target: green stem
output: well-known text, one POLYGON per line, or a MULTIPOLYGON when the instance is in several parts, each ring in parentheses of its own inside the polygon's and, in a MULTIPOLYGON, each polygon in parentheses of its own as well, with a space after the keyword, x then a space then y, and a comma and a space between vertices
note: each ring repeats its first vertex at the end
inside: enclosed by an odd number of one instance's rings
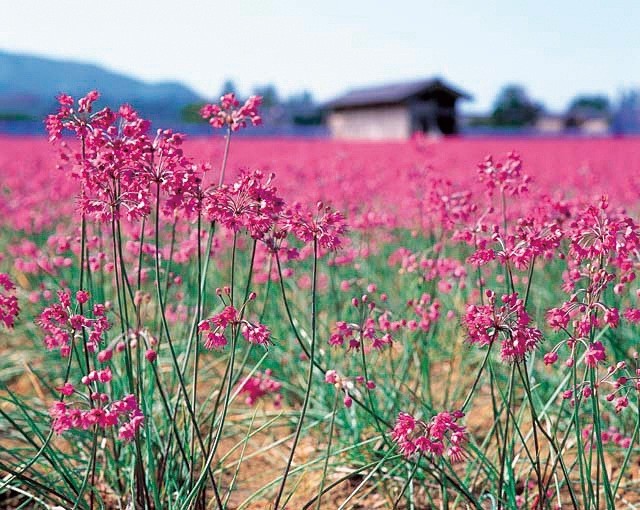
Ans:
MULTIPOLYGON (((602 440, 601 421, 598 397, 599 391, 595 382, 596 378, 595 368, 590 368, 591 387, 593 388, 592 401, 593 418, 595 431, 598 460, 601 466, 602 472, 602 477, 605 491, 605 495, 607 502, 607 510, 615 509, 615 502, 612 491, 608 473, 604 456, 604 452, 602 440)), ((596 482, 599 483, 599 478, 596 482)), ((599 490, 595 492, 598 494, 599 490)))
MULTIPOLYGON (((199 324, 202 319, 202 289, 201 285, 202 279, 202 265, 201 242, 201 212, 199 209, 197 223, 197 268, 198 278, 197 301, 195 318, 193 322, 199 324)), ((199 343, 196 339, 194 343, 194 358, 192 384, 192 407, 195 415, 197 412, 197 393, 198 371, 199 356, 200 352, 199 347, 199 343)), ((191 466, 195 466, 195 440, 196 424, 192 426, 190 447, 191 449, 191 466)), ((193 337, 195 328, 191 328, 190 343, 193 337)), ((190 471, 190 485, 193 481, 193 470, 190 471)))
POLYGON ((313 262, 312 287, 311 320, 311 341, 309 366, 307 384, 304 400, 293 443, 284 473, 274 504, 274 510, 278 510, 281 498, 283 494, 286 482, 296 450, 310 398, 313 379, 313 372, 315 355, 316 339, 316 303, 317 281, 318 245, 318 241, 314 237, 313 246, 314 259, 313 262))
MULTIPOLYGON (((158 182, 156 186, 156 203, 155 226, 155 255, 156 291, 159 308, 160 306, 161 321, 167 340, 175 372, 178 378, 180 389, 184 398, 187 409, 192 425, 195 429, 201 451, 205 453, 206 451, 203 439, 198 429, 197 420, 192 408, 187 388, 181 373, 175 349, 172 341, 168 324, 166 317, 164 303, 160 283, 159 226, 160 200, 160 183, 158 182)), ((212 473, 207 467, 218 507, 222 510, 222 503, 216 483, 212 473)))
POLYGON ((503 446, 500 457, 501 464, 498 491, 498 510, 503 509, 503 498, 502 494, 505 476, 505 470, 507 461, 508 445, 510 419, 511 413, 509 412, 512 404, 514 385, 514 379, 515 365, 512 365, 511 375, 510 373, 506 408, 508 412, 506 416, 503 442, 503 446))
POLYGON ((401 489, 399 494, 393 505, 393 510, 396 510, 406 490, 409 486, 419 466, 420 461, 420 457, 419 457, 413 468, 410 473, 405 483, 401 489))
POLYGON ((524 368, 524 374, 518 362, 516 365, 524 386, 526 395, 529 402, 530 415, 532 423, 534 442, 534 469, 536 473, 538 489, 538 505, 541 509, 546 499, 544 487, 544 483, 542 479, 542 473, 540 465, 540 449, 538 437, 537 417, 532 395, 530 391, 530 386, 529 377, 525 360, 522 364, 524 368))
POLYGON ((323 491, 326 479, 329 461, 331 454, 331 449, 334 429, 335 419, 337 412, 337 407, 339 400, 340 392, 336 391, 332 413, 330 425, 328 442, 327 447, 327 451, 325 461, 323 467, 323 472, 318 495, 317 499, 316 510, 320 510, 323 491))

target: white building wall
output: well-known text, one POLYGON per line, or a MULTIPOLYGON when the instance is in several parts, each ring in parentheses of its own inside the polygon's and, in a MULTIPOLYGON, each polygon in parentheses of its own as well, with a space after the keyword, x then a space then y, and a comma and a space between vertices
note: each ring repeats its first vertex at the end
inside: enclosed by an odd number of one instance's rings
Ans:
POLYGON ((609 122, 605 119, 589 119, 583 122, 580 126, 580 132, 584 134, 591 135, 606 135, 609 131, 609 122))
POLYGON ((545 116, 543 115, 536 121, 535 126, 536 130, 541 133, 550 134, 557 134, 563 132, 565 128, 565 124, 564 119, 556 117, 545 116))
POLYGON ((331 112, 328 118, 328 124, 332 137, 337 139, 386 140, 403 140, 411 137, 411 118, 407 108, 399 106, 391 107, 377 107, 331 112))

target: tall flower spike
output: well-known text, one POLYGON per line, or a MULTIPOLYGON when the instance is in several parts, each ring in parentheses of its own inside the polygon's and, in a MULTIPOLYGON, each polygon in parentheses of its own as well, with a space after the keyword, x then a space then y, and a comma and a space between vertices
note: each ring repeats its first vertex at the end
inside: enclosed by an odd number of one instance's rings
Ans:
POLYGON ((318 201, 315 214, 306 210, 299 204, 295 204, 287 220, 291 229, 298 239, 304 242, 310 242, 316 240, 321 248, 328 250, 336 250, 342 245, 342 237, 347 231, 344 216, 339 212, 333 210, 330 206, 326 206, 321 202, 318 201))
POLYGON ((89 92, 83 97, 78 100, 78 107, 74 109, 74 98, 66 94, 61 94, 57 97, 59 105, 58 111, 54 114, 48 115, 44 122, 51 142, 61 138, 63 130, 67 129, 75 132, 77 136, 81 136, 89 134, 92 129, 105 129, 113 123, 115 119, 115 114, 108 108, 104 108, 97 112, 93 112, 93 103, 99 99, 100 95, 98 91, 93 90, 89 92))
POLYGON ((200 109, 200 114, 203 119, 208 120, 209 124, 214 128, 220 128, 227 127, 232 131, 236 131, 246 127, 248 122, 255 126, 262 124, 262 120, 259 114, 259 108, 263 98, 259 96, 250 96, 242 106, 233 93, 228 93, 221 97, 218 104, 206 104, 200 109))
POLYGON ((463 318, 463 322, 467 329, 468 341, 483 347, 488 346, 498 339, 502 340, 501 351, 502 359, 507 362, 522 361, 527 354, 535 349, 542 340, 542 334, 540 330, 529 325, 531 320, 525 309, 523 300, 519 298, 517 293, 503 295, 501 299, 502 305, 496 304, 496 295, 491 291, 487 291, 488 305, 470 305, 463 318))
POLYGON ((277 190, 272 184, 273 174, 269 175, 266 179, 261 171, 257 170, 251 172, 243 172, 232 186, 223 185, 215 188, 205 195, 203 202, 205 217, 210 221, 215 221, 219 222, 229 229, 237 232, 245 228, 254 239, 262 239, 273 227, 284 207, 284 201, 277 194, 277 190))
POLYGON ((514 152, 510 152, 503 162, 495 162, 491 156, 488 156, 483 163, 478 166, 478 178, 480 182, 484 183, 490 196, 497 190, 511 196, 517 196, 527 191, 531 178, 527 175, 522 173, 522 162, 519 155, 514 152))

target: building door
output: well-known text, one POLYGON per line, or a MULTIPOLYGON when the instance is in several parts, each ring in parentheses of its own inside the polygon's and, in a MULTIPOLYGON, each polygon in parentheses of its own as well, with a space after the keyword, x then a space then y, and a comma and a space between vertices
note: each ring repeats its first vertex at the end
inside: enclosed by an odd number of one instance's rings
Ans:
POLYGON ((455 115, 443 113, 438 115, 437 120, 438 127, 441 133, 445 135, 449 135, 456 134, 457 131, 455 115))
POLYGON ((429 119, 427 115, 422 115, 418 117, 418 131, 427 134, 430 132, 431 126, 429 119))

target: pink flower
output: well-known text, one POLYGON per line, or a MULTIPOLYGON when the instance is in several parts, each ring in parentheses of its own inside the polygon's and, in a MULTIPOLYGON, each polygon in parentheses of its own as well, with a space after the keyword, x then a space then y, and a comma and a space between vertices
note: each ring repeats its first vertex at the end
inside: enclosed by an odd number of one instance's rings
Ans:
POLYGON ((492 249, 477 249, 467 260, 468 263, 476 267, 479 267, 487 264, 492 261, 496 259, 496 252, 492 249))
POLYGON ((484 183, 489 194, 492 195, 495 190, 505 193, 511 196, 517 196, 527 191, 530 181, 530 177, 522 173, 522 162, 518 154, 512 152, 507 155, 505 161, 496 163, 489 155, 485 160, 478 168, 478 175, 479 181, 484 183))
POLYGON ((627 407, 628 407, 629 403, 628 398, 625 396, 621 397, 620 397, 615 400, 615 413, 619 413, 627 407))
POLYGON ((625 319, 630 322, 636 324, 640 323, 640 309, 628 308, 630 309, 625 310, 624 314, 623 314, 625 319))
POLYGON ((571 242, 571 254, 577 261, 601 259, 607 261, 613 254, 619 259, 636 250, 640 241, 638 227, 631 218, 611 215, 607 212, 608 206, 608 198, 603 196, 598 206, 590 206, 580 212, 575 220, 571 222, 569 234, 571 242))
POLYGON ((69 396, 73 394, 74 390, 74 388, 73 384, 67 382, 62 386, 57 388, 57 389, 61 394, 65 396, 69 396))
POLYGON ((570 318, 570 314, 568 308, 565 303, 562 308, 553 308, 547 312, 547 323, 554 331, 558 331, 561 329, 566 329, 569 323, 570 318))
POLYGON ((339 379, 339 377, 335 369, 329 369, 325 374, 325 382, 329 384, 334 384, 338 383, 339 379))
POLYGON ((93 103, 99 99, 99 93, 94 90, 86 94, 83 98, 79 99, 77 109, 73 108, 74 101, 71 96, 64 94, 58 95, 59 108, 56 113, 48 116, 45 121, 46 128, 49 134, 49 140, 54 141, 61 138, 63 129, 68 129, 75 132, 79 136, 86 136, 90 133, 92 129, 102 129, 107 127, 115 120, 115 116, 111 110, 105 108, 97 112, 93 113, 93 103))
POLYGON ((109 348, 99 352, 97 356, 99 362, 101 363, 105 363, 111 360, 111 359, 113 355, 113 350, 109 348))
POLYGON ((428 422, 416 420, 411 414, 400 412, 391 434, 393 439, 398 445, 402 453, 408 458, 418 451, 438 457, 446 455, 453 463, 462 461, 464 456, 463 446, 467 441, 466 428, 456 423, 464 414, 458 411, 453 413, 445 412, 438 413, 428 422))
POLYGON ((2 323, 8 328, 12 328, 15 324, 15 320, 20 311, 17 297, 13 293, 15 286, 10 279, 8 274, 0 273, 0 323, 2 323))
POLYGON ((270 341, 270 330, 266 326, 262 324, 258 324, 254 325, 247 322, 242 326, 242 333, 246 340, 251 343, 255 345, 261 345, 265 346, 269 345, 270 341))
POLYGON ((217 327, 223 329, 230 325, 232 325, 239 320, 239 312, 231 305, 224 308, 223 311, 217 314, 213 315, 209 322, 213 323, 217 327))
POLYGON ((422 171, 416 170, 415 175, 417 181, 427 182, 426 189, 418 193, 417 201, 421 212, 421 222, 425 228, 441 228, 445 230, 451 230, 457 225, 463 224, 468 221, 472 214, 476 209, 476 205, 471 202, 472 191, 457 186, 450 180, 445 178, 422 175, 422 171))
POLYGON ((629 449, 632 443, 632 438, 630 437, 622 437, 617 442, 618 446, 626 450, 629 449))
POLYGON ((76 292, 76 299, 78 303, 83 304, 87 303, 89 299, 89 295, 88 291, 80 290, 76 292))
POLYGON ((333 346, 343 346, 346 340, 349 344, 354 338, 354 334, 352 329, 346 322, 342 321, 335 322, 335 324, 329 339, 329 344, 333 346))
MULTIPOLYGON (((213 350, 211 349, 219 350, 225 347, 228 343, 227 339, 225 335, 216 331, 208 331, 203 344, 206 349, 213 350)), ((207 331, 200 328, 200 331, 207 331)))
POLYGON ((262 172, 257 170, 252 172, 243 172, 236 182, 230 186, 224 185, 215 188, 204 196, 203 203, 205 217, 210 221, 217 221, 227 228, 236 232, 245 228, 254 239, 263 239, 268 232, 273 228, 284 206, 284 202, 277 194, 276 188, 271 185, 273 173, 265 180, 262 172))
POLYGON ((254 376, 247 378, 240 384, 238 389, 239 393, 246 394, 245 404, 253 406, 259 399, 268 395, 272 395, 274 399, 274 406, 279 407, 281 403, 281 398, 280 391, 283 385, 271 377, 271 370, 265 370, 264 374, 257 372, 254 376))
POLYGON ((207 104, 201 108, 200 114, 203 119, 208 120, 210 125, 214 128, 221 128, 226 126, 232 131, 236 131, 247 126, 247 121, 256 126, 260 125, 262 121, 258 110, 262 101, 262 97, 258 96, 250 96, 241 107, 240 104, 233 93, 228 93, 221 97, 219 104, 207 104))
POLYGON ((199 331, 205 334, 204 346, 208 349, 221 349, 227 345, 227 339, 225 335, 226 328, 239 326, 242 333, 246 340, 253 344, 267 346, 270 342, 270 330, 263 324, 254 324, 246 320, 241 320, 240 314, 233 306, 229 305, 224 308, 221 312, 212 316, 211 318, 201 321, 198 327, 199 331))
POLYGON ((469 305, 463 319, 463 323, 467 329, 467 338, 469 342, 483 347, 491 344, 497 339, 501 339, 501 355, 503 360, 510 362, 524 360, 527 354, 536 348, 542 340, 542 333, 537 328, 529 326, 531 320, 525 309, 523 301, 519 298, 517 293, 503 295, 501 299, 502 304, 498 307, 495 294, 487 290, 488 305, 469 305))
POLYGON ((114 401, 109 404, 103 399, 98 399, 101 404, 106 403, 103 407, 97 407, 86 409, 72 407, 66 403, 59 401, 54 404, 49 411, 52 421, 52 426, 55 433, 61 434, 70 429, 76 429, 87 430, 93 426, 97 426, 105 429, 119 425, 118 437, 123 440, 131 441, 145 420, 134 395, 127 395, 123 399, 114 401))
POLYGON ((117 413, 121 416, 126 416, 125 420, 119 429, 118 434, 119 439, 126 441, 132 441, 144 422, 144 416, 138 405, 137 401, 133 395, 128 395, 119 402, 114 402, 112 407, 117 407, 117 413))
POLYGON ((393 439, 399 446, 402 453, 407 457, 411 456, 415 452, 416 448, 415 443, 410 438, 416 427, 416 421, 414 417, 408 413, 400 412, 397 419, 391 434, 393 439))
POLYGON ((106 331, 111 327, 104 314, 105 310, 104 305, 96 304, 93 309, 93 318, 90 311, 82 315, 72 313, 71 304, 71 293, 67 291, 58 291, 58 297, 59 303, 54 303, 44 309, 36 320, 37 325, 46 333, 44 340, 45 346, 49 349, 61 348, 61 352, 68 347, 73 333, 85 330, 87 334, 87 348, 92 352, 96 351, 106 331))
POLYGON ((605 311, 603 320, 607 324, 612 328, 616 328, 619 323, 619 312, 617 308, 609 308, 605 311))
POLYGON ((304 242, 310 242, 315 240, 321 248, 328 250, 336 250, 342 245, 342 237, 347 231, 344 216, 339 212, 334 211, 328 206, 324 206, 323 202, 318 202, 315 215, 309 211, 305 211, 300 204, 296 204, 290 213, 288 224, 298 239, 304 242))
POLYGON ((606 355, 605 350, 603 345, 599 340, 590 344, 585 354, 585 364, 590 367, 595 367, 600 362, 606 360, 606 355))

